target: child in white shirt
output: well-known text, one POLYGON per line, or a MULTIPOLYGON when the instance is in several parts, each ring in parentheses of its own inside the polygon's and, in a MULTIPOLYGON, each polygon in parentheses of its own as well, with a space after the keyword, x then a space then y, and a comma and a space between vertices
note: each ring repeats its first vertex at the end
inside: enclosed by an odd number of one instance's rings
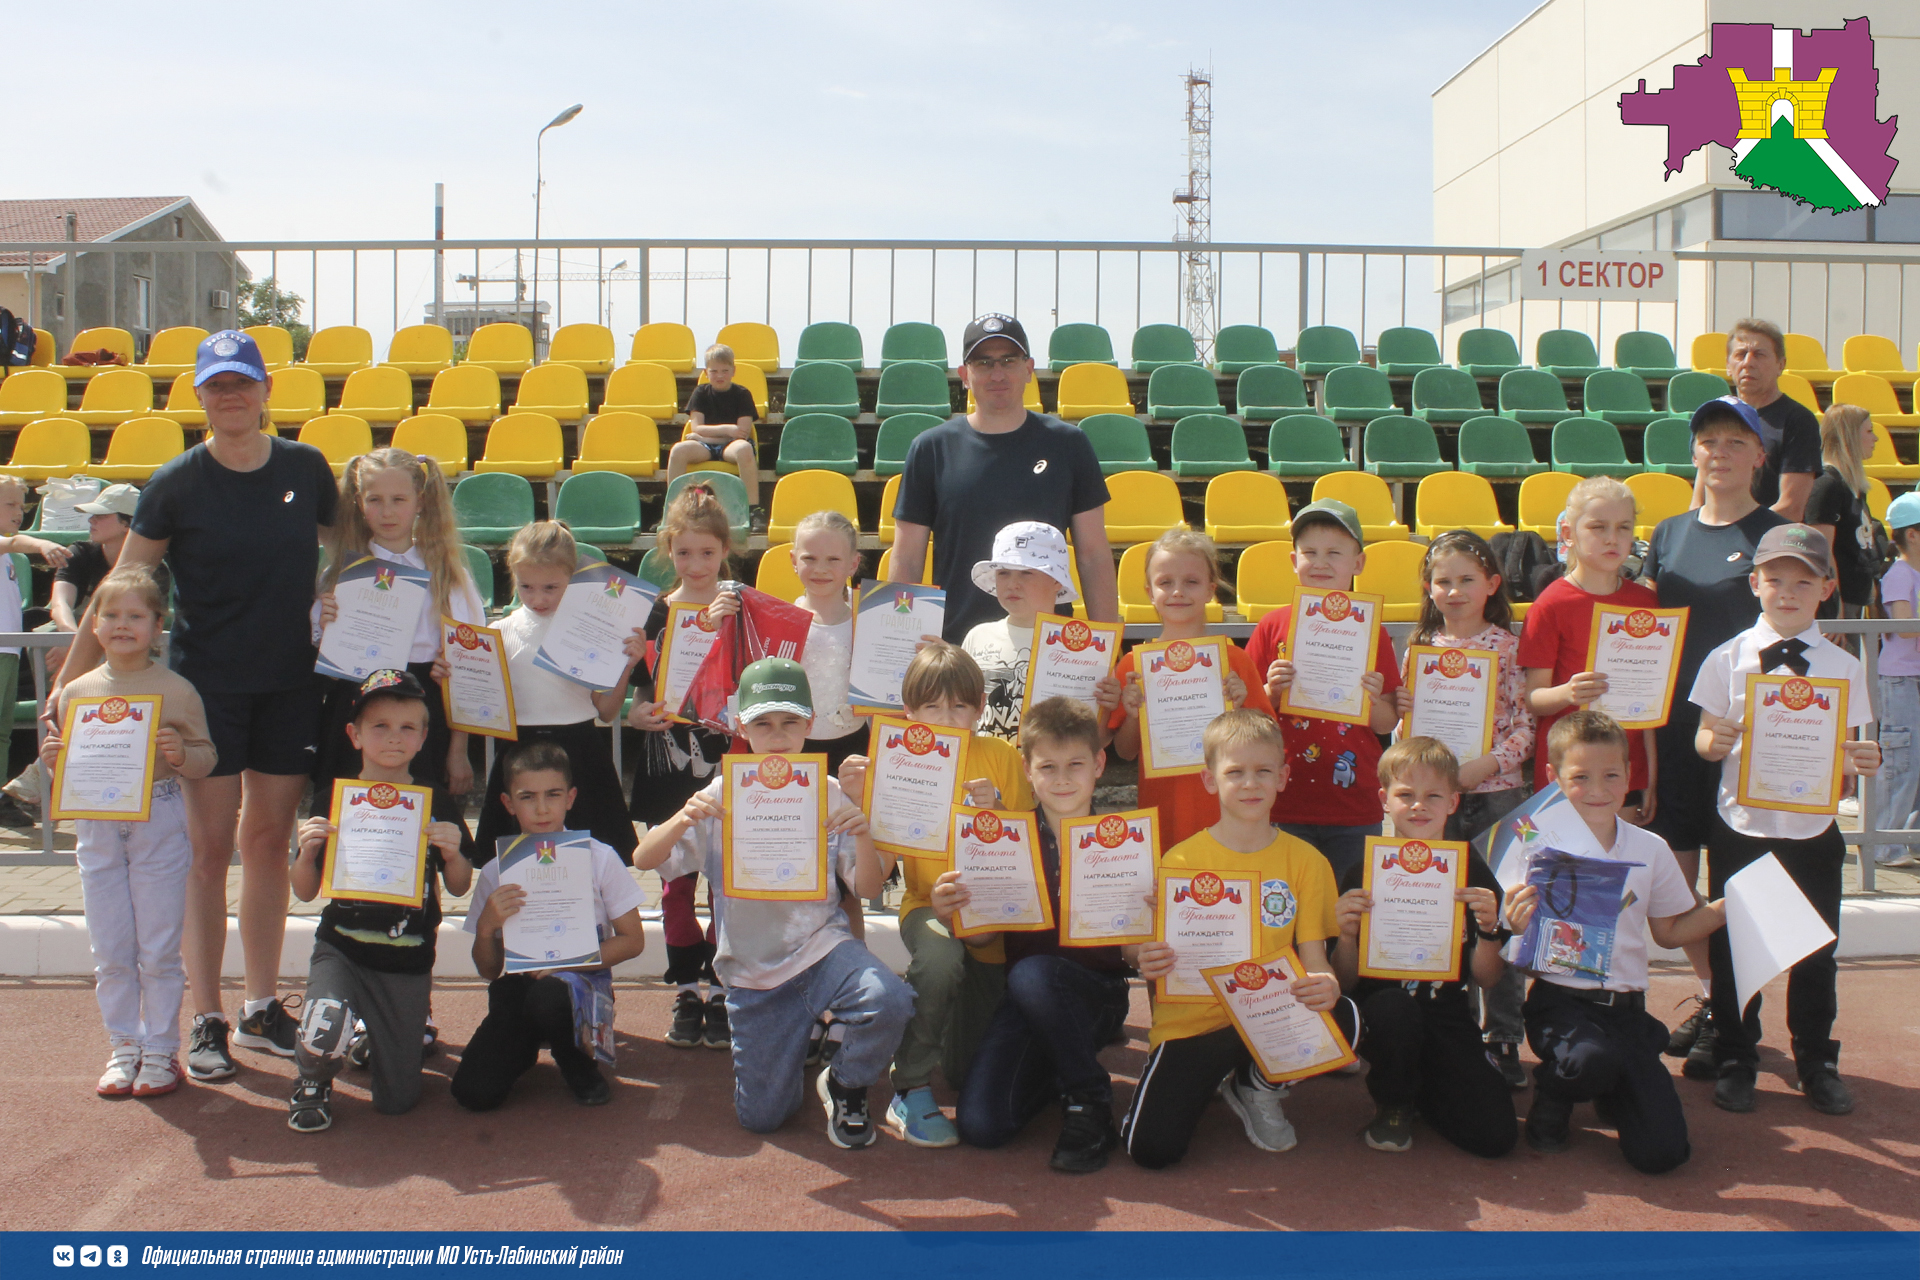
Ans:
POLYGON ((1021 708, 1024 698, 1036 616, 1054 612, 1059 602, 1075 602, 1080 598, 1071 583, 1070 552, 1061 531, 1043 522, 1025 521, 1004 526, 995 537, 992 558, 975 563, 971 577, 977 587, 994 595, 1008 616, 972 627, 960 646, 974 659, 985 677, 987 703, 977 730, 1018 744, 1021 708))

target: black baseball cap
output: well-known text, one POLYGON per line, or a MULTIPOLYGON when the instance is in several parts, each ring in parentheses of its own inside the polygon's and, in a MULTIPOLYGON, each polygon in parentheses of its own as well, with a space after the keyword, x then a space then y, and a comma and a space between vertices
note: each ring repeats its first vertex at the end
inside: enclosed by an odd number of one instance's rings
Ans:
POLYGON ((350 719, 356 720, 367 704, 376 698, 383 698, 418 701, 424 704, 427 700, 427 693, 419 678, 409 671, 398 669, 384 669, 372 673, 358 688, 351 706, 350 719))
POLYGON ((976 347, 988 339, 1003 338, 1013 342, 1022 354, 1031 357, 1031 348, 1023 327, 1017 319, 1003 314, 991 313, 977 318, 967 325, 963 338, 962 363, 968 360, 976 347))

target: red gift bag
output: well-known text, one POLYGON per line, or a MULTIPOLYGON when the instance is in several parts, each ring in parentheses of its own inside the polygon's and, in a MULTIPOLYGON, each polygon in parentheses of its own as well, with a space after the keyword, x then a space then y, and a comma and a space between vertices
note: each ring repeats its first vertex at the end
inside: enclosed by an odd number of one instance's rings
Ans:
POLYGON ((739 729, 732 702, 742 672, 754 661, 770 656, 801 660, 813 616, 808 610, 740 583, 728 582, 721 585, 740 596, 740 611, 721 620, 714 643, 677 710, 679 715, 720 732, 737 733, 739 729))

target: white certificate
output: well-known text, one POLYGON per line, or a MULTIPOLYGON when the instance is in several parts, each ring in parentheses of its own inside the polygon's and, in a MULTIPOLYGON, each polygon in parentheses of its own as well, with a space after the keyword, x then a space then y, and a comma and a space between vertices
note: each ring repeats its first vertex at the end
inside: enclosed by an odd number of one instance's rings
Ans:
POLYGON ((969 903, 954 914, 952 932, 961 937, 1000 931, 1039 931, 1053 928, 1054 916, 1033 828, 1037 815, 957 806, 951 810, 952 840, 950 869, 957 870, 970 896, 969 903))
POLYGON ((1787 672, 1747 675, 1745 694, 1745 732, 1739 743, 1740 758, 1737 803, 1751 807, 1814 814, 1837 814, 1847 722, 1848 682, 1841 680, 1795 676, 1787 672))
POLYGON ((1292 683, 1285 689, 1278 709, 1282 715, 1294 714, 1361 725, 1368 723, 1368 694, 1360 684, 1361 677, 1374 670, 1384 597, 1357 593, 1299 587, 1294 593, 1284 652, 1295 668, 1292 683))
POLYGON ((1175 967, 1159 981, 1158 998, 1169 1002, 1212 1003, 1216 997, 1202 971, 1211 967, 1236 964, 1252 957, 1257 944, 1256 883, 1252 877, 1201 870, 1162 870, 1158 880, 1157 939, 1174 947, 1175 967))
POLYGON ((829 889, 827 838, 825 830, 827 758, 824 754, 724 755, 723 891, 732 898, 795 901, 826 901, 829 889))
POLYGON ((499 843, 499 885, 520 885, 526 892, 520 910, 506 919, 503 926, 504 970, 510 973, 569 968, 599 968, 601 964, 597 901, 590 832, 565 831, 502 837, 499 843))
POLYGON ((654 675, 654 699, 665 704, 667 718, 679 723, 692 723, 679 713, 696 675, 712 649, 718 634, 720 623, 711 617, 707 606, 672 602, 659 641, 658 658, 654 675))
POLYGON ((1460 973, 1465 904, 1455 899, 1455 891, 1466 884, 1469 851, 1465 843, 1401 838, 1368 837, 1362 884, 1374 903, 1361 920, 1358 969, 1359 976, 1401 981, 1458 981, 1460 973))
POLYGON ((1140 773, 1151 778, 1198 774, 1204 766, 1204 731, 1211 722, 1228 709, 1224 680, 1228 671, 1227 640, 1217 636, 1140 645, 1134 650, 1143 698, 1140 719, 1141 750, 1140 773))
POLYGON ((322 632, 315 671, 338 678, 361 681, 377 670, 405 668, 430 592, 430 574, 425 570, 367 556, 344 568, 334 588, 337 616, 322 632))
POLYGON ((1229 1018, 1269 1082, 1277 1083, 1331 1071, 1355 1059, 1330 1014, 1307 1009, 1291 992, 1291 985, 1302 971, 1296 954, 1288 948, 1267 957, 1207 969, 1205 976, 1229 1018))
POLYGON ((51 816, 57 820, 86 819, 133 822, 149 820, 156 759, 155 735, 163 703, 159 696, 68 698, 61 734, 63 744, 54 771, 54 802, 51 816))
POLYGON ((442 615, 442 651, 450 673, 442 685, 443 701, 449 724, 454 730, 503 739, 517 739, 517 727, 510 676, 501 634, 495 629, 458 622, 442 615))
POLYGON ((1079 700, 1097 709, 1095 685, 1112 671, 1118 656, 1119 643, 1124 630, 1123 624, 1091 622, 1042 613, 1037 616, 1022 707, 1023 718, 1034 704, 1058 695, 1079 700))
POLYGON ((336 827, 327 844, 322 888, 323 896, 420 906, 424 898, 432 792, 426 788, 337 778, 334 785, 329 821, 336 827))
POLYGON ((1724 903, 1739 1006, 1742 1010, 1770 980, 1808 955, 1836 940, 1833 932, 1771 851, 1732 876, 1725 883, 1724 903))
POLYGON ((593 690, 609 690, 619 683, 628 666, 623 643, 634 633, 643 630, 659 591, 654 585, 602 562, 592 562, 577 570, 557 606, 534 665, 593 690))
POLYGON ((870 829, 876 847, 897 856, 946 859, 953 806, 959 798, 969 733, 890 717, 875 717, 871 727, 870 762, 866 779, 866 798, 870 829))
POLYGON ((1627 730, 1651 729, 1668 723, 1688 617, 1687 608, 1652 609, 1595 604, 1585 669, 1606 676, 1609 690, 1591 706, 1610 715, 1627 730))
POLYGON ((1062 823, 1061 926, 1060 942, 1064 946, 1133 945, 1154 939, 1152 900, 1155 895, 1159 855, 1158 810, 1153 808, 1067 820, 1062 823))
POLYGON ((855 712, 863 715, 904 713, 900 691, 905 672, 924 636, 940 636, 944 623, 946 593, 940 587, 881 581, 861 590, 855 613, 847 700, 855 712))
POLYGON ((1407 736, 1433 737, 1448 747, 1462 764, 1491 751, 1498 681, 1498 656, 1491 651, 1412 645, 1407 651, 1408 683, 1414 704, 1407 720, 1407 736))

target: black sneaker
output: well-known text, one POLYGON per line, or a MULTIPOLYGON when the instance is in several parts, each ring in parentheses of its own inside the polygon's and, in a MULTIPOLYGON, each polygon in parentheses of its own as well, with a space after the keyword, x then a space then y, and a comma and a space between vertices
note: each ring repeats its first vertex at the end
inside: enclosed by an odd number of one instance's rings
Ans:
POLYGON ((684 1048, 697 1047, 701 1044, 707 1007, 695 991, 681 990, 675 999, 672 1021, 666 1036, 666 1042, 671 1046, 684 1048))
POLYGON ((749 508, 750 532, 754 534, 765 534, 770 520, 766 511, 762 506, 754 505, 749 508))
POLYGON ((1833 1064, 1823 1064, 1800 1076, 1798 1086, 1814 1110, 1830 1115, 1843 1115, 1851 1113, 1855 1106, 1854 1096, 1839 1076, 1833 1064))
POLYGON ((723 993, 716 992, 705 1001, 704 1030, 701 1042, 709 1049, 731 1050, 730 1026, 723 993))
POLYGON ((1756 1104, 1756 1072, 1752 1067, 1736 1062, 1728 1062, 1721 1070, 1713 1094, 1714 1105, 1729 1112, 1744 1113, 1754 1111, 1756 1104))
POLYGON ((605 1105, 611 1100, 611 1088, 597 1064, 589 1062, 586 1069, 576 1074, 566 1076, 566 1083, 569 1091, 579 1105, 590 1107, 605 1105))
POLYGON ((200 1014, 195 1017, 189 1040, 186 1061, 188 1075, 196 1081, 207 1082, 229 1079, 237 1074, 237 1067, 228 1050, 230 1027, 222 1016, 200 1014))
MULTIPOLYGON (((232 1037, 235 1044, 289 1058, 294 1057, 298 1028, 297 1022, 288 1015, 282 1001, 276 998, 271 1000, 265 1008, 256 1013, 243 1016, 232 1037)), ((299 996, 291 996, 290 1000, 300 1000, 299 996)))
POLYGON ((1119 1143, 1119 1135, 1113 1123, 1110 1102, 1091 1094, 1076 1094, 1065 1098, 1063 1126, 1050 1159, 1050 1167, 1057 1171, 1072 1173, 1090 1173, 1105 1168, 1109 1154, 1119 1143))
POLYGON ((817 1077, 816 1090, 825 1108, 828 1119, 827 1137, 835 1146, 844 1149, 864 1148, 877 1140, 877 1131, 869 1116, 866 1087, 850 1088, 839 1083, 830 1070, 822 1070, 817 1077))
POLYGON ((330 1082, 307 1079, 303 1077, 297 1082, 289 1104, 288 1127, 297 1132, 314 1133, 323 1131, 331 1127, 330 1098, 330 1082))
POLYGON ((1555 1154, 1567 1150, 1570 1140, 1570 1120, 1573 1106, 1564 1100, 1542 1091, 1537 1091, 1527 1117, 1525 1135, 1528 1146, 1535 1151, 1547 1154, 1555 1154))
POLYGON ((1696 995, 1681 1001, 1683 1005, 1690 1001, 1694 1004, 1693 1010, 1672 1032, 1665 1050, 1666 1057, 1686 1058, 1707 1026, 1710 1015, 1709 1005, 1704 997, 1696 995))
POLYGON ((1710 1022, 1702 1026, 1692 1046, 1687 1053, 1682 1072, 1687 1079, 1716 1080, 1721 1076, 1717 1058, 1717 1033, 1710 1022))
POLYGON ((12 829, 32 829, 40 825, 37 816, 29 812, 9 795, 0 794, 0 826, 12 829))
POLYGON ((1515 1091, 1528 1088, 1529 1080, 1527 1072, 1519 1057, 1517 1044, 1496 1041, 1487 1043, 1487 1048, 1506 1083, 1515 1091))

